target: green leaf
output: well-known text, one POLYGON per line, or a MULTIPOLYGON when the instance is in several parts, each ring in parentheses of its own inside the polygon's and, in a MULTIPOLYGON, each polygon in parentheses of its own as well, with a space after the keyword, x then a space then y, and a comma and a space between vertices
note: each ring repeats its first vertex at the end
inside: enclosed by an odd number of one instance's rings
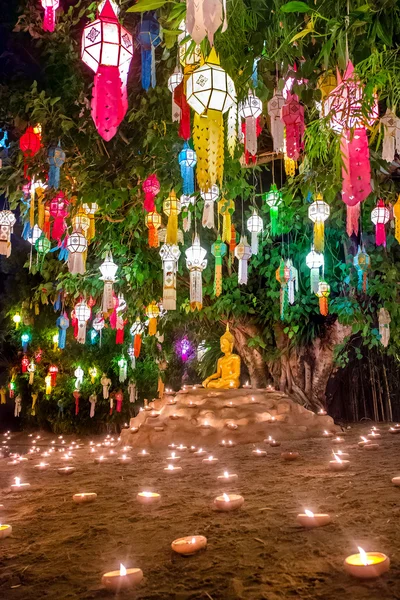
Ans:
POLYGON ((138 2, 133 6, 127 9, 127 12, 144 12, 160 8, 166 4, 168 0, 138 0, 138 2))
POLYGON ((291 43, 296 40, 304 38, 306 35, 313 32, 313 30, 306 28, 293 36, 290 41, 291 43))
POLYGON ((313 9, 306 4, 306 3, 299 0, 292 0, 286 4, 281 7, 281 11, 285 13, 293 13, 297 12, 304 13, 308 12, 312 10, 313 9))

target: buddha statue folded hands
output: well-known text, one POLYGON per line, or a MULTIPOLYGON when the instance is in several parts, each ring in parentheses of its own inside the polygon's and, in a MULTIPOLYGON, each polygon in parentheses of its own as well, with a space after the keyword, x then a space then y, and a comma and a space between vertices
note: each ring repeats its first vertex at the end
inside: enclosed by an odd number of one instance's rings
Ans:
POLYGON ((240 356, 233 354, 234 340, 233 336, 229 330, 229 326, 228 324, 226 330, 220 341, 221 352, 225 355, 219 359, 217 363, 217 368, 216 372, 203 381, 203 387, 207 388, 228 389, 235 389, 239 388, 240 382, 240 356))

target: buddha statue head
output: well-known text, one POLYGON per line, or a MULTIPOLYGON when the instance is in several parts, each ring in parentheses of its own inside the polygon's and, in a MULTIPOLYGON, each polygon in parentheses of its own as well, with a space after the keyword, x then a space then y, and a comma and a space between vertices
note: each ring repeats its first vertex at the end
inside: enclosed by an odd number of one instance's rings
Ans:
POLYGON ((220 341, 220 346, 221 350, 224 354, 231 353, 232 353, 234 345, 234 338, 230 331, 229 330, 229 324, 227 324, 225 333, 221 336, 220 341))

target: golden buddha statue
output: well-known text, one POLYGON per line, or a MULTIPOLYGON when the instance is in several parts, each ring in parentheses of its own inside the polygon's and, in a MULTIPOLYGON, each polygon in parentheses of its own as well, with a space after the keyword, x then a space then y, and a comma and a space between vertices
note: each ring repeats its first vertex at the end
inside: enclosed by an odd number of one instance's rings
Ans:
POLYGON ((226 326, 226 331, 220 339, 220 346, 224 356, 219 359, 217 363, 217 371, 202 382, 203 387, 207 388, 230 389, 235 389, 239 388, 240 370, 240 357, 237 355, 232 353, 234 345, 234 338, 229 329, 229 325, 226 326))

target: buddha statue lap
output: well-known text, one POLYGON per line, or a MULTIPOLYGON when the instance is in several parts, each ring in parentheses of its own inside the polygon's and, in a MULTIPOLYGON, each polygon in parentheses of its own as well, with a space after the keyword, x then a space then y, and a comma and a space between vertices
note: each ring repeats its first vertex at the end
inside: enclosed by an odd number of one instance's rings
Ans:
POLYGON ((239 388, 240 382, 240 356, 233 354, 234 340, 233 336, 229 330, 228 324, 226 330, 220 341, 221 352, 225 355, 219 359, 217 363, 217 368, 216 372, 203 381, 203 387, 207 388, 222 389, 235 389, 239 388))

